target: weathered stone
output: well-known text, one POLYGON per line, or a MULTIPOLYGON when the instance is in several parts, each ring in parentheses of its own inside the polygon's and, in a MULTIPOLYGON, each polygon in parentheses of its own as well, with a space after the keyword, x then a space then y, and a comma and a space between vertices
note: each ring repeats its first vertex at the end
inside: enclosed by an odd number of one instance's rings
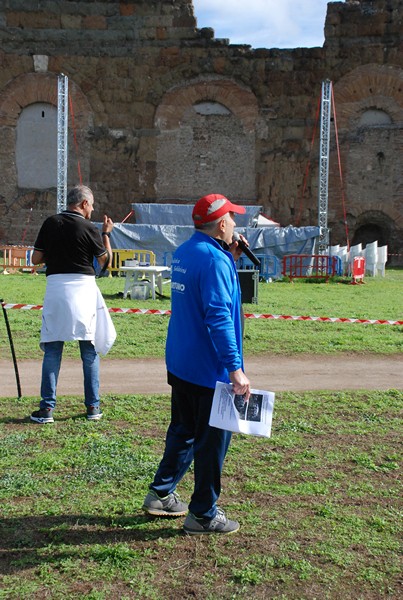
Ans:
POLYGON ((134 15, 136 11, 136 7, 134 2, 120 2, 119 5, 120 14, 123 16, 130 16, 134 15))
POLYGON ((76 30, 81 28, 82 21, 82 17, 77 15, 62 15, 61 18, 61 27, 65 29, 72 29, 72 30, 76 29, 76 30))
POLYGON ((6 15, 6 26, 12 28, 35 29, 56 29, 60 27, 60 16, 56 14, 45 14, 41 12, 11 12, 6 15))
MULTIPOLYGON (((108 211, 117 222, 127 214, 131 203, 142 199, 159 201, 163 197, 193 200, 212 187, 236 200, 264 205, 265 212, 283 224, 313 225, 317 223, 319 102, 322 80, 332 77, 350 236, 368 236, 372 227, 377 227, 395 255, 403 252, 403 217, 401 189, 401 159, 403 148, 403 54, 401 0, 366 0, 328 3, 324 48, 272 49, 230 44, 230 40, 216 38, 212 28, 199 29, 191 0, 83 0, 41 1, 41 11, 36 0, 9 0, 0 4, 0 131, 3 143, 0 149, 0 242, 20 243, 23 231, 27 242, 32 244, 42 219, 56 209, 56 190, 18 189, 15 152, 16 128, 21 112, 32 103, 57 104, 57 73, 68 74, 75 125, 70 119, 69 186, 77 181, 77 158, 85 181, 94 188, 100 213, 108 211), (48 64, 42 73, 32 55, 46 55, 48 64), (371 125, 361 125, 368 111, 377 111, 371 125), (197 113, 197 105, 207 103, 212 114, 197 113), (316 126, 317 138, 311 140, 316 126), (75 133, 77 147, 71 142, 75 133), (311 166, 304 182, 309 162, 311 166)), ((332 125, 329 165, 329 221, 332 243, 346 243, 336 144, 332 125)))
POLYGON ((99 15, 95 16, 89 16, 83 17, 82 22, 82 27, 85 29, 91 29, 102 30, 107 29, 107 22, 105 17, 100 15, 98 16, 99 15))

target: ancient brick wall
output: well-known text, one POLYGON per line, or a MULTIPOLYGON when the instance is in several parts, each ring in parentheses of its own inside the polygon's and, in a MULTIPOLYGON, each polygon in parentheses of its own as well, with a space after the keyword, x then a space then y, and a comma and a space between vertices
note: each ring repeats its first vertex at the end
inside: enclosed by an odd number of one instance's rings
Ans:
POLYGON ((57 75, 64 72, 69 78, 71 106, 69 141, 69 185, 78 181, 79 165, 83 181, 94 188, 98 220, 105 211, 118 221, 128 214, 132 202, 171 199, 190 203, 206 192, 219 191, 240 202, 263 204, 267 214, 284 225, 317 225, 318 165, 318 139, 313 137, 322 82, 326 77, 332 80, 339 140, 332 129, 329 189, 329 223, 332 243, 345 243, 344 212, 351 240, 367 242, 374 231, 396 254, 402 253, 403 213, 402 181, 403 109, 402 0, 356 0, 328 3, 324 48, 280 50, 256 49, 215 38, 212 29, 199 29, 191 0, 64 1, 2 0, 0 4, 0 195, 0 243, 32 243, 42 219, 56 209, 56 189, 20 188, 16 156, 16 130, 23 108, 38 103, 57 104, 57 75), (339 155, 344 185, 340 187, 339 155))

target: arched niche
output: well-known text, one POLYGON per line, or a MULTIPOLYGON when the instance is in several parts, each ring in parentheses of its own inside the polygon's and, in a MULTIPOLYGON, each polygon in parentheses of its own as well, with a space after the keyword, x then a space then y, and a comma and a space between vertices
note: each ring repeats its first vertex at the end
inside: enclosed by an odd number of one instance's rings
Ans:
POLYGON ((403 126, 403 69, 396 67, 383 65, 367 64, 357 68, 347 74, 334 84, 334 94, 337 117, 337 123, 340 130, 356 128, 363 113, 367 111, 380 111, 387 114, 392 124, 403 126))
POLYGON ((363 128, 370 127, 375 127, 390 126, 392 123, 392 119, 388 113, 383 110, 377 109, 366 109, 361 115, 358 122, 358 126, 363 128))
MULTIPOLYGON (((48 178, 34 173, 36 161, 42 160, 47 161, 50 152, 43 154, 38 147, 38 157, 32 156, 32 167, 26 171, 29 160, 23 149, 25 142, 34 145, 36 140, 40 139, 40 129, 44 134, 43 143, 52 143, 52 151, 57 150, 57 125, 54 120, 57 110, 57 88, 58 76, 53 73, 28 73, 15 78, 4 87, 0 95, 0 134, 7 143, 7 147, 0 148, 0 157, 3 173, 7 173, 7 195, 12 196, 19 188, 39 189, 48 189, 57 185, 54 175, 54 163, 52 163, 48 178), (36 122, 34 135, 29 135, 29 120, 32 125, 36 122), (44 111, 43 123, 40 122, 44 111), (16 139, 20 133, 20 140, 16 139)), ((68 151, 68 179, 70 184, 78 182, 78 160, 79 162, 83 179, 89 180, 90 155, 88 130, 92 127, 92 112, 85 96, 80 89, 73 81, 69 80, 69 128, 68 151)))
MULTIPOLYGON (((334 87, 335 110, 340 142, 340 164, 342 168, 347 210, 356 215, 373 215, 382 213, 394 222, 394 227, 401 227, 401 217, 397 208, 401 205, 401 166, 395 155, 400 154, 403 143, 403 70, 393 66, 366 64, 355 69, 337 81, 334 87)), ((340 177, 338 167, 338 162, 334 155, 329 180, 329 190, 340 190, 340 177)), ((370 237, 372 225, 374 232, 380 227, 386 236, 385 228, 382 223, 368 221, 357 226, 364 227, 360 232, 370 237)), ((337 215, 342 216, 341 202, 337 215)))
POLYGON ((17 174, 17 184, 19 188, 47 189, 53 187, 57 187, 57 109, 53 104, 36 102, 23 108, 17 121, 16 134, 16 147, 15 151, 17 174))
POLYGON ((258 115, 258 106, 256 98, 251 91, 230 80, 212 79, 211 80, 195 81, 183 86, 172 89, 166 93, 156 111, 154 123, 159 133, 157 141, 157 165, 156 190, 159 198, 166 197, 191 200, 210 192, 224 193, 234 200, 253 201, 256 197, 255 132, 255 126, 258 115))
POLYGON ((353 245, 361 243, 365 249, 367 244, 377 241, 379 246, 387 245, 390 246, 393 239, 393 233, 396 229, 396 221, 390 216, 379 210, 375 210, 373 211, 365 211, 356 217, 352 233, 351 245, 353 245))

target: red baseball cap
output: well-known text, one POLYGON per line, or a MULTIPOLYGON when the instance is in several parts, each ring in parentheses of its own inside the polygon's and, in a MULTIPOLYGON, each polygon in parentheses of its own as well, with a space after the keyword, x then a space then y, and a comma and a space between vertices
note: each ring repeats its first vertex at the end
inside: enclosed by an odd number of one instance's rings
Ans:
POLYGON ((193 209, 192 216, 195 225, 209 223, 221 217, 230 212, 233 212, 239 214, 245 214, 246 209, 242 206, 231 203, 226 197, 220 194, 209 194, 198 200, 193 209))

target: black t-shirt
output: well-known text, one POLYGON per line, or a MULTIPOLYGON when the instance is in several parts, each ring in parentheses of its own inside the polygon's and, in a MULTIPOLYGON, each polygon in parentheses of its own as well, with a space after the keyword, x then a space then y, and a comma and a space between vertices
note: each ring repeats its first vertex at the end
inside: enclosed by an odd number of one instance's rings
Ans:
POLYGON ((44 259, 47 267, 46 275, 69 273, 77 273, 89 275, 95 275, 93 264, 94 257, 102 256, 106 251, 99 231, 91 221, 84 218, 80 213, 73 211, 65 211, 47 218, 42 225, 34 245, 35 249, 44 253, 44 259))

